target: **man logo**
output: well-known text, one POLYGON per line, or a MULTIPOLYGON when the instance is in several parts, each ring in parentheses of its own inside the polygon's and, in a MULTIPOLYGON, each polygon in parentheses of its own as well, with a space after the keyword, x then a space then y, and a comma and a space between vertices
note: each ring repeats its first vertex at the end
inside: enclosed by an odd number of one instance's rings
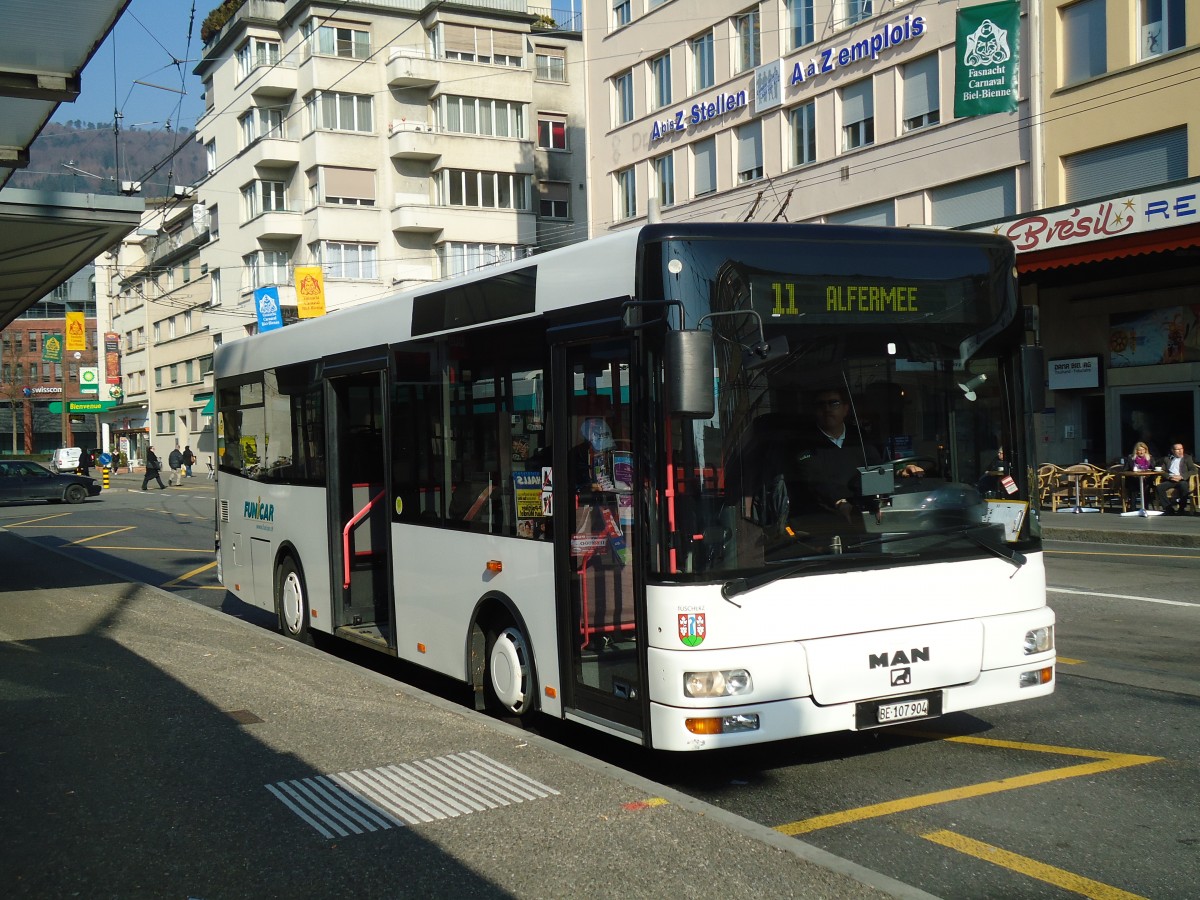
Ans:
POLYGON ((895 669, 891 671, 891 686, 904 686, 912 684, 911 668, 906 668, 895 669))
POLYGON ((921 661, 930 662, 930 651, 928 646, 922 648, 913 648, 906 652, 902 650, 897 650, 890 653, 869 654, 869 669, 884 667, 890 668, 902 665, 911 665, 921 661))

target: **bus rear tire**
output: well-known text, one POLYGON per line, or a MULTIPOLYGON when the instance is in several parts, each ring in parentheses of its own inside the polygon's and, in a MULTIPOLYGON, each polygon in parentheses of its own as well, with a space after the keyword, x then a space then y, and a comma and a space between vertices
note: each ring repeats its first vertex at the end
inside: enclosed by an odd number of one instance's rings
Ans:
POLYGON ((486 669, 484 677, 485 700, 489 709, 500 715, 522 717, 533 711, 536 701, 536 692, 531 653, 526 638, 516 625, 508 623, 498 630, 489 628, 486 649, 486 669))
POLYGON ((306 587, 302 571, 292 556, 284 556, 277 570, 275 581, 275 603, 280 631, 287 637, 305 643, 312 643, 308 627, 309 612, 306 587))

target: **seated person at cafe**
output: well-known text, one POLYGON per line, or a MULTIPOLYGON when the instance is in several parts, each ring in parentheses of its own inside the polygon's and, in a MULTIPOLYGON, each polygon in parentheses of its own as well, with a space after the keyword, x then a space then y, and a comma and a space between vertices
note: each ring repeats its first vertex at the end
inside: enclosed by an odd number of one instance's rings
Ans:
MULTIPOLYGON (((1125 470, 1133 472, 1152 472, 1155 466, 1146 442, 1138 441, 1134 446, 1131 456, 1126 463, 1125 470)), ((1145 484, 1140 484, 1138 479, 1126 478, 1124 488, 1125 495, 1130 505, 1138 505, 1143 492, 1145 488, 1145 484)))
POLYGON ((1177 442, 1173 444, 1171 454, 1163 458, 1158 464, 1162 469, 1162 476, 1155 489, 1160 507, 1166 515, 1184 515, 1188 513, 1190 478, 1199 471, 1192 455, 1186 453, 1183 443, 1177 442))

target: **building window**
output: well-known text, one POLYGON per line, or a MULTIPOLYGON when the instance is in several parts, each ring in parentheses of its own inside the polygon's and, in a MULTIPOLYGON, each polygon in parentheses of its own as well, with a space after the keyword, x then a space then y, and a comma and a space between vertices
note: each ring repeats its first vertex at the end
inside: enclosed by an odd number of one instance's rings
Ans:
POLYGON ((871 78, 866 78, 841 90, 842 112, 843 151, 847 151, 872 144, 874 140, 873 109, 873 90, 871 78))
POLYGON ((902 66, 903 88, 903 129, 905 132, 940 123, 939 96, 938 55, 934 53, 902 66))
POLYGON ((1185 0, 1140 0, 1140 59, 1148 59, 1183 47, 1185 40, 1185 0))
POLYGON ((864 20, 872 15, 873 9, 873 0, 844 0, 845 4, 845 13, 844 26, 848 27, 864 20))
POLYGON ((743 183, 763 178, 762 127, 761 119, 757 119, 752 122, 737 128, 737 183, 743 183))
POLYGON ((631 20, 631 0, 613 0, 613 28, 619 28, 628 24, 631 20))
POLYGON ((374 171, 366 169, 356 169, 328 166, 321 166, 309 172, 309 196, 311 204, 374 206, 376 201, 374 171))
POLYGON ((246 287, 251 290, 270 285, 285 285, 290 283, 290 259, 287 251, 277 250, 258 250, 243 257, 246 287))
POLYGON ((440 26, 437 37, 442 42, 442 53, 446 59, 519 67, 524 66, 524 37, 517 32, 499 31, 487 28, 445 23, 440 26))
POLYGON ((309 96, 308 101, 310 121, 314 129, 373 132, 373 98, 369 95, 359 95, 322 91, 309 96))
POLYGON ((174 422, 175 410, 165 410, 154 413, 156 422, 155 428, 158 435, 174 435, 174 422))
POLYGON ((1107 70, 1105 0, 1083 0, 1061 10, 1065 57, 1064 83, 1070 85, 1102 74, 1107 70))
POLYGON ((523 210, 530 209, 530 179, 528 175, 453 169, 446 169, 438 173, 436 182, 438 195, 437 204, 443 206, 463 206, 523 210))
POLYGON ((1119 192, 1130 192, 1188 178, 1187 127, 1178 128, 1093 149, 1062 158, 1065 183, 1065 203, 1075 203, 1119 192))
POLYGON ((668 153, 652 160, 658 199, 661 207, 665 208, 675 205, 675 180, 672 153, 668 153))
POLYGON ((620 170, 616 174, 617 200, 617 220, 623 220, 633 218, 637 215, 636 188, 636 174, 633 167, 620 170))
POLYGON ((931 224, 941 227, 953 228, 979 222, 998 220, 1010 217, 1016 214, 1015 174, 1011 169, 931 189, 929 195, 931 210, 931 224))
POLYGON ((443 131, 466 134, 521 138, 525 137, 524 126, 524 106, 520 102, 447 95, 439 99, 437 108, 440 126, 443 131))
POLYGON ((239 118, 243 146, 247 147, 262 138, 282 138, 284 123, 283 110, 279 108, 271 108, 253 107, 239 118))
POLYGON ((786 24, 790 38, 790 49, 796 49, 812 43, 814 39, 814 23, 813 0, 786 0, 786 11, 787 15, 786 24))
POLYGON ((895 219, 894 200, 884 201, 828 215, 826 221, 832 224, 869 225, 882 226, 895 226, 895 219))
POLYGON ((633 78, 632 71, 627 71, 613 78, 614 92, 614 124, 619 125, 632 121, 634 116, 633 93, 633 78))
POLYGON ((205 152, 206 174, 211 174, 216 171, 218 163, 217 158, 216 142, 215 139, 205 143, 205 152))
POLYGON ((692 83, 694 93, 711 88, 715 82, 714 37, 711 30, 702 35, 695 37, 690 42, 693 74, 692 83))
POLYGON ((670 105, 672 101, 671 82, 671 64, 670 51, 650 60, 650 67, 653 95, 654 109, 661 109, 670 105))
POLYGON ((544 218, 559 219, 566 220, 569 216, 569 201, 570 187, 569 183, 553 182, 543 182, 541 186, 541 196, 539 200, 539 215, 544 218))
POLYGON ((735 17, 733 21, 736 36, 735 49, 735 72, 739 73, 752 69, 761 63, 759 14, 757 9, 735 17))
POLYGON ((522 255, 519 247, 510 245, 452 242, 446 242, 438 246, 437 251, 443 278, 460 275, 470 271, 504 262, 516 261, 522 255))
POLYGON ((279 65, 280 59, 280 42, 251 37, 237 52, 238 76, 239 81, 247 77, 258 67, 279 65))
POLYGON ((221 305, 221 272, 218 268, 210 271, 210 300, 209 305, 215 307, 221 305))
POLYGON ((815 101, 811 101, 790 110, 789 115, 791 142, 791 166, 805 165, 816 161, 815 106, 815 101))
POLYGON ((286 184, 282 182, 259 180, 242 187, 242 194, 244 207, 245 221, 249 221, 262 213, 287 211, 288 207, 286 191, 286 184))
POLYGON ((349 279, 372 280, 377 278, 377 248, 375 244, 322 241, 311 243, 309 249, 314 262, 322 266, 325 277, 332 279, 349 279))
POLYGON ((535 77, 539 80, 565 82, 565 51, 557 48, 535 47, 535 77))
POLYGON ((542 114, 538 118, 538 133, 537 144, 539 148, 550 150, 566 150, 566 121, 565 116, 542 114))
POLYGON ((715 137, 692 143, 694 181, 693 190, 694 196, 698 197, 712 193, 717 189, 716 169, 716 154, 715 137))
POLYGON ((371 56, 369 31, 325 24, 320 24, 320 20, 313 19, 305 23, 302 30, 311 54, 326 56, 334 56, 364 60, 371 56))

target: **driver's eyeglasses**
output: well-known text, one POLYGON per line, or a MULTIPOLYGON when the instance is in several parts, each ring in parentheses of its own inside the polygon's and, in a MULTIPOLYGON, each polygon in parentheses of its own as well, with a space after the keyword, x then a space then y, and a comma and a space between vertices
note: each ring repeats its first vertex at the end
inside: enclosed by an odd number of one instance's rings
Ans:
POLYGON ((842 405, 842 401, 838 399, 831 399, 829 400, 818 400, 814 401, 814 406, 820 408, 825 407, 823 408, 839 409, 842 405))

